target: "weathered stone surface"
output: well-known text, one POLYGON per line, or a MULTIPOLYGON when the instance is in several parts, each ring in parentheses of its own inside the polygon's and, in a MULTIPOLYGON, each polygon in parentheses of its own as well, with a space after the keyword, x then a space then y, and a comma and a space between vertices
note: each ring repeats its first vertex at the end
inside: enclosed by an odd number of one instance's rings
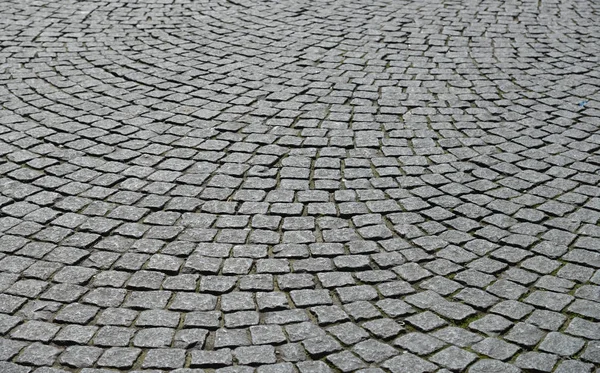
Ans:
POLYGON ((467 0, 463 1, 299 0, 130 1, 0 0, 0 273, 0 371, 33 373, 133 371, 194 373, 345 372, 588 372, 598 364, 600 307, 600 58, 600 4, 596 1, 533 1, 467 0))

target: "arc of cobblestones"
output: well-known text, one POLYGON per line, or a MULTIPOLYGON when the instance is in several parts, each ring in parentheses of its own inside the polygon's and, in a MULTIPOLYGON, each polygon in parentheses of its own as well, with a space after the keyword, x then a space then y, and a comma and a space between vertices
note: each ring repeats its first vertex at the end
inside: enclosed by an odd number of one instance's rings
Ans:
POLYGON ((104 373, 110 371, 199 373, 426 372, 599 372, 600 356, 600 143, 599 10, 596 1, 411 1, 107 0, 5 1, 0 6, 0 145, 0 372, 104 373))

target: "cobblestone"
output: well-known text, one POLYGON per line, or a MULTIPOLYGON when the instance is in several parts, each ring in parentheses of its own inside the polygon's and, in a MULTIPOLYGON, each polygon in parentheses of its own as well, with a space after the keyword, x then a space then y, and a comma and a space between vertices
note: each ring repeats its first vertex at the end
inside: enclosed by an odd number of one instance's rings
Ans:
POLYGON ((380 373, 445 372, 591 372, 599 364, 600 278, 600 156, 599 5, 592 1, 501 2, 496 0, 438 1, 327 0, 262 2, 257 0, 175 1, 2 1, 0 8, 0 140, 0 372, 64 373, 149 372, 203 373, 338 372, 380 373))

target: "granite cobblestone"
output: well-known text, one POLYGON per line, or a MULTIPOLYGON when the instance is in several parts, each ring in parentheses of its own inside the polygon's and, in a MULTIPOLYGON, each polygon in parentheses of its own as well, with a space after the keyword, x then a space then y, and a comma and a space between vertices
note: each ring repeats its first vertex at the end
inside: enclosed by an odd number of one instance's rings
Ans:
POLYGON ((393 1, 129 0, 4 0, 0 6, 0 150, 0 372, 47 373, 169 372, 184 373, 309 373, 516 372, 597 373, 600 362, 600 5, 593 1, 397 0, 393 1))

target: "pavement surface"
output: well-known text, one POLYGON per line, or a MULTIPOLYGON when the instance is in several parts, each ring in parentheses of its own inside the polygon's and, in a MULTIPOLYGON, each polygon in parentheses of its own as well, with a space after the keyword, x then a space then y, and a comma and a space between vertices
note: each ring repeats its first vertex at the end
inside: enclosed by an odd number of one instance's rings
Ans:
POLYGON ((0 373, 216 372, 221 373, 432 372, 511 373, 522 372, 591 373, 600 371, 600 168, 600 2, 556 0, 499 1, 307 0, 258 1, 254 0, 2 0, 0 10, 0 373))

